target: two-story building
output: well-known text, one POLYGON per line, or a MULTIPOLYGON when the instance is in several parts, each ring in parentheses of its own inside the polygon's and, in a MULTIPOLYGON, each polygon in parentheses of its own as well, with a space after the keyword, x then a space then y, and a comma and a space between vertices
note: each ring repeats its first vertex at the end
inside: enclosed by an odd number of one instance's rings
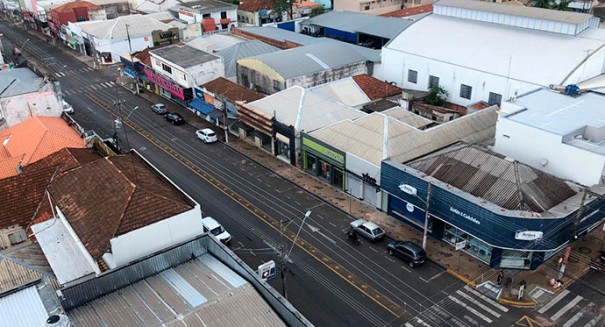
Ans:
POLYGON ((184 2, 169 9, 178 15, 178 18, 190 24, 202 24, 203 33, 228 32, 232 26, 237 26, 237 5, 216 0, 204 0, 200 1, 184 2))

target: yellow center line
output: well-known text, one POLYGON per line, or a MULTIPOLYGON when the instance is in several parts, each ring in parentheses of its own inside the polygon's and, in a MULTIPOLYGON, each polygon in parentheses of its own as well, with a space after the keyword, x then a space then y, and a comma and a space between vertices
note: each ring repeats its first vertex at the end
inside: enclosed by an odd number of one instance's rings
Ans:
MULTIPOLYGON (((321 252, 313 246, 301 240, 294 242, 296 234, 284 232, 285 237, 297 246, 349 284, 362 293, 395 317, 399 317, 405 313, 401 306, 370 286, 364 283, 362 279, 349 272, 335 261, 321 252)), ((125 121, 123 123, 163 151, 219 190, 277 232, 281 232, 278 225, 278 220, 268 215, 253 205, 242 197, 198 167, 192 162, 176 152, 138 126, 125 121)), ((105 102, 92 94, 86 92, 86 96, 102 108, 114 116, 116 115, 105 102)))

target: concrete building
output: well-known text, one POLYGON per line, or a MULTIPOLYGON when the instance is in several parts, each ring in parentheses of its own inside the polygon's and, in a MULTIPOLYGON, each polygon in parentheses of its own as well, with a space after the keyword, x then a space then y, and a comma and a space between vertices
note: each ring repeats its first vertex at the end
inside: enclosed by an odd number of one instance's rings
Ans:
POLYGON ((277 52, 268 53, 245 59, 237 60, 237 81, 241 84, 266 94, 271 94, 296 86, 307 88, 343 78, 372 72, 372 66, 365 57, 351 50, 347 45, 339 43, 331 44, 317 44, 300 47, 277 52))
POLYGON ((175 100, 184 105, 189 101, 193 99, 193 87, 210 81, 218 77, 224 76, 224 65, 221 57, 208 53, 186 45, 173 45, 149 51, 151 62, 151 69, 145 68, 144 73, 149 81, 148 89, 167 98, 175 100))
POLYGON ((217 0, 200 0, 202 1, 182 2, 169 9, 178 15, 178 18, 190 24, 202 24, 203 33, 228 32, 233 26, 237 26, 237 5, 217 0))
POLYGON ((602 196, 605 190, 602 186, 584 189, 578 185, 560 179, 480 146, 460 143, 404 163, 396 160, 386 160, 381 163, 381 186, 386 197, 387 211, 390 215, 419 229, 423 229, 427 204, 429 209, 428 231, 431 236, 442 241, 452 247, 462 246, 461 250, 492 267, 519 269, 535 269, 575 239, 602 225, 605 217, 605 201, 602 196), (590 192, 601 195, 602 197, 590 196, 590 192), (583 197, 585 191, 589 196, 583 197))
POLYGON ((372 15, 379 15, 398 10, 403 8, 404 0, 383 1, 361 0, 334 0, 334 11, 344 11, 362 13, 372 15))
POLYGON ((547 89, 540 89, 518 97, 513 101, 503 103, 496 131, 495 151, 560 178, 587 186, 605 183, 605 123, 602 109, 605 102, 605 95, 598 93, 588 92, 573 96, 547 89))
POLYGON ((379 78, 394 82, 403 89, 426 90, 435 85, 441 85, 449 94, 448 101, 462 106, 481 101, 496 104, 540 87, 574 84, 605 73, 605 30, 598 28, 599 19, 587 14, 511 6, 495 3, 465 0, 442 0, 433 4, 433 13, 419 20, 407 28, 382 49, 382 74, 379 78))

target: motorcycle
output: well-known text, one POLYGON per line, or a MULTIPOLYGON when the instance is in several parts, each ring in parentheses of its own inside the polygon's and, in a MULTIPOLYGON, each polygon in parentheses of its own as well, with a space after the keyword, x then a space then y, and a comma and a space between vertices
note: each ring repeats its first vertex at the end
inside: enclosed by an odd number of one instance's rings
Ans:
POLYGON ((347 240, 351 242, 355 245, 357 246, 360 245, 360 241, 357 235, 354 231, 351 230, 347 232, 345 236, 347 240))

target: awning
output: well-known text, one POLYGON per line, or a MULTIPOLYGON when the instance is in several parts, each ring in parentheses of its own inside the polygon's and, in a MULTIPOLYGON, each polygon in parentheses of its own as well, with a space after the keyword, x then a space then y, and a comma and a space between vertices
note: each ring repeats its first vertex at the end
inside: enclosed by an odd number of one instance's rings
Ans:
POLYGON ((73 37, 70 38, 66 40, 69 43, 73 45, 77 45, 79 44, 77 40, 73 37))
POLYGON ((194 98, 189 104, 190 107, 196 110, 204 115, 208 115, 210 112, 214 110, 214 107, 197 98, 194 98))
POLYGON ((223 112, 215 109, 207 115, 212 118, 217 120, 221 120, 222 122, 223 116, 223 112))

